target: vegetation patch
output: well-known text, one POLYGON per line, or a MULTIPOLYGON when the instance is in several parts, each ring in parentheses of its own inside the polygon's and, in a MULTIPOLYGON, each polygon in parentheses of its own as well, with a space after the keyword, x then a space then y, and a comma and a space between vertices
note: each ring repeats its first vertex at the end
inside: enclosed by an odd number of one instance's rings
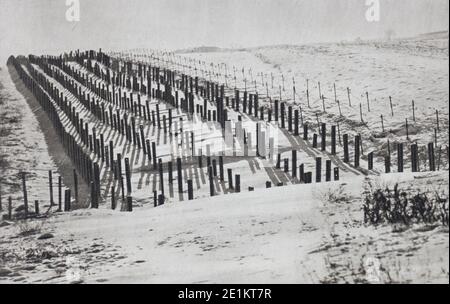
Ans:
POLYGON ((409 189, 400 189, 398 183, 392 188, 388 186, 382 187, 375 187, 369 182, 369 186, 364 195, 363 200, 364 222, 370 224, 376 225, 385 223, 410 225, 416 223, 424 223, 430 225, 435 224, 439 224, 449 227, 449 194, 442 190, 426 191, 421 190, 414 193, 409 189))

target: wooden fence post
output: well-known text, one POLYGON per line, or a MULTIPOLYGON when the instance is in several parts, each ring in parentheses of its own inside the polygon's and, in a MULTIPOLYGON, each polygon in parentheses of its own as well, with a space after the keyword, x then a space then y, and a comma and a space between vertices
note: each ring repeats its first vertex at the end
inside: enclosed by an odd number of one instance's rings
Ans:
MULTIPOLYGON (((50 202, 50 206, 54 206, 53 190, 53 186, 52 171, 50 170, 48 171, 49 187, 50 202)), ((1 211, 1 206, 0 209, 1 211)))
POLYGON ((437 169, 438 172, 440 169, 441 164, 441 160, 442 146, 439 146, 438 153, 437 169))
POLYGON ((299 110, 295 110, 294 113, 294 135, 297 136, 299 135, 299 110))
POLYGON ((281 163, 281 155, 279 152, 277 155, 276 168, 279 169, 280 169, 281 163))
POLYGON ((307 181, 305 182, 309 184, 312 183, 312 172, 307 172, 306 175, 306 179, 307 181))
POLYGON ((370 106, 369 95, 367 91, 366 93, 366 98, 367 102, 368 112, 370 112, 370 106))
POLYGON ((216 159, 213 159, 212 162, 213 176, 216 177, 217 175, 217 163, 216 159))
POLYGON ((95 182, 93 181, 90 182, 91 196, 91 208, 98 208, 97 200, 96 195, 95 182))
POLYGON ((224 170, 223 157, 221 154, 219 157, 219 170, 220 180, 223 181, 224 181, 224 170))
POLYGON ((433 143, 429 143, 428 146, 428 151, 429 167, 430 171, 436 171, 435 160, 434 145, 433 143))
POLYGON ((372 152, 371 151, 368 155, 368 170, 373 170, 373 159, 374 153, 372 152))
POLYGON ((131 173, 129 161, 129 158, 125 158, 125 170, 126 180, 127 194, 130 194, 132 192, 131 181, 131 173))
POLYGON ((111 191, 111 209, 114 210, 115 210, 116 206, 115 192, 115 188, 116 187, 112 186, 111 191))
POLYGON ((188 200, 193 200, 193 183, 191 179, 189 179, 188 181, 187 179, 188 195, 188 200))
POLYGON ((406 117, 405 122, 406 132, 407 140, 409 140, 409 129, 408 120, 406 117))
POLYGON ((153 169, 156 170, 157 168, 157 162, 156 147, 156 143, 154 142, 152 142, 152 149, 153 165, 153 169))
POLYGON ((160 190, 162 194, 163 196, 164 194, 164 186, 163 165, 162 160, 160 157, 158 160, 158 164, 159 176, 160 190))
POLYGON ((348 134, 344 134, 343 137, 344 153, 344 163, 349 163, 349 155, 348 138, 348 134))
POLYGON ((299 179, 300 183, 305 182, 304 169, 304 164, 302 163, 299 167, 299 179))
POLYGON ((439 112, 436 108, 436 129, 439 133, 440 132, 439 117, 439 112))
POLYGON ((178 192, 181 193, 183 192, 182 177, 182 167, 181 158, 178 157, 177 160, 177 170, 178 188, 178 192))
POLYGON ((113 141, 110 141, 109 144, 109 159, 111 171, 115 170, 114 169, 113 162, 114 164, 114 150, 113 141))
POLYGON ((12 199, 10 195, 8 198, 8 219, 11 220, 12 220, 12 199))
POLYGON ((157 191, 153 191, 153 195, 154 207, 157 207, 158 205, 158 198, 157 191))
POLYGON ((386 155, 388 156, 385 156, 385 173, 390 173, 391 171, 390 167, 391 165, 391 159, 390 155, 386 155))
POLYGON ((355 154, 354 165, 357 169, 360 165, 360 140, 361 140, 359 135, 358 135, 356 136, 355 137, 355 154))
POLYGON ((78 206, 79 206, 78 193, 78 179, 77 174, 75 169, 73 169, 74 183, 74 189, 75 205, 78 206))
POLYGON ((212 170, 213 172, 212 166, 208 166, 208 175, 210 190, 210 196, 214 196, 214 185, 213 178, 213 174, 212 170))
POLYGON ((323 123, 321 125, 321 151, 325 151, 326 149, 326 125, 327 124, 323 123))
POLYGON ((25 217, 28 217, 28 202, 27 191, 26 187, 25 172, 21 172, 22 184, 23 193, 24 207, 25 213, 25 217))
POLYGON ((397 156, 398 172, 400 172, 400 173, 404 171, 403 158, 403 144, 401 143, 400 142, 397 146, 397 156))
POLYGON ((332 125, 334 126, 331 126, 331 153, 332 155, 336 155, 336 126, 332 125))
POLYGON ((166 164, 168 164, 168 182, 169 184, 173 184, 173 168, 172 161, 170 161, 166 164))
POLYGON ((66 189, 65 192, 64 210, 65 212, 70 211, 71 207, 70 205, 71 195, 71 191, 70 189, 66 189))
POLYGON ((228 168, 230 169, 227 169, 228 179, 229 188, 232 189, 233 189, 233 182, 232 169, 228 168))
POLYGON ((334 170, 334 181, 339 181, 339 167, 335 167, 334 170))
POLYGON ((62 211, 62 177, 60 176, 58 176, 58 211, 62 211))
POLYGON ((149 153, 147 152, 147 148, 145 140, 144 132, 143 127, 143 125, 141 125, 139 126, 140 132, 140 136, 141 146, 144 154, 145 154, 149 153))
POLYGON ((237 174, 235 176, 235 192, 238 193, 240 192, 240 176, 241 175, 237 174))
POLYGON ((411 168, 412 172, 418 172, 418 148, 417 144, 412 144, 410 148, 411 152, 411 168))
POLYGON ((303 140, 306 141, 308 140, 308 125, 306 122, 303 126, 303 140))
POLYGON ((392 102, 392 98, 393 97, 389 96, 389 99, 391 111, 392 118, 394 115, 393 106, 392 102))
POLYGON ((297 177, 297 152, 296 150, 292 150, 292 176, 293 178, 297 177))
POLYGON ((317 135, 315 132, 313 135, 313 143, 312 144, 313 148, 317 148, 317 135))
POLYGON ((284 160, 284 172, 287 173, 289 172, 289 160, 290 159, 286 158, 284 160))
POLYGON ((199 168, 200 168, 204 167, 201 165, 203 165, 202 160, 203 159, 202 155, 199 155, 198 158, 198 164, 199 168))
POLYGON ((159 194, 158 197, 158 206, 161 205, 163 205, 165 200, 165 198, 164 194, 159 194))
POLYGON ((128 195, 127 198, 127 203, 126 205, 127 209, 125 209, 129 212, 132 212, 133 209, 132 204, 132 196, 128 195))
POLYGON ((332 181, 331 180, 331 160, 326 160, 326 182, 332 181))
POLYGON ((291 132, 292 132, 292 106, 288 106, 288 131, 291 132))
POLYGON ((147 138, 145 141, 145 143, 147 155, 148 164, 150 165, 152 161, 152 156, 150 142, 147 138))
POLYGON ((280 121, 279 120, 279 101, 277 100, 275 100, 274 109, 274 117, 276 122, 280 121))
POLYGON ((321 173, 322 163, 322 159, 321 157, 317 157, 316 160, 316 182, 319 183, 321 182, 321 173))

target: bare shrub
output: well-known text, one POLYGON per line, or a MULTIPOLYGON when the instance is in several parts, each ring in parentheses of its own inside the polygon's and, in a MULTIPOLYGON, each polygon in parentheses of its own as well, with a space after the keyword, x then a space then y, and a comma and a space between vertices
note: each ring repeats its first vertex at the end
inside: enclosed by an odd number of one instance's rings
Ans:
POLYGON ((432 191, 419 191, 413 193, 408 189, 402 191, 397 183, 392 189, 388 186, 382 187, 374 187, 369 182, 369 186, 365 193, 363 200, 364 222, 375 225, 384 223, 409 225, 415 223, 433 224, 438 223, 448 227, 449 223, 449 196, 443 191, 436 190, 432 191))
POLYGON ((25 220, 20 220, 15 223, 16 227, 18 231, 18 235, 23 236, 27 236, 40 233, 42 230, 45 223, 43 220, 37 221, 27 220, 23 219, 25 220))
POLYGON ((338 184, 340 185, 325 187, 320 189, 318 192, 314 193, 314 196, 319 199, 322 203, 339 203, 346 202, 350 201, 350 198, 345 191, 344 185, 342 184, 338 184))

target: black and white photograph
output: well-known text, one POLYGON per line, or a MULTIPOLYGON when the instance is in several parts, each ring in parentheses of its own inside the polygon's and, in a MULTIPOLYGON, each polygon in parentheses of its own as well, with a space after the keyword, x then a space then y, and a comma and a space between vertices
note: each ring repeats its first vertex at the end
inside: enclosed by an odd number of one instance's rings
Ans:
POLYGON ((0 0, 0 284, 180 284, 170 296, 193 304, 228 299, 270 300, 278 297, 269 286, 283 284, 339 285, 344 284, 449 284, 449 0, 0 0), (211 284, 255 284, 256 289, 221 289, 219 293, 205 287, 211 284), (183 285, 201 288, 198 292, 183 285))

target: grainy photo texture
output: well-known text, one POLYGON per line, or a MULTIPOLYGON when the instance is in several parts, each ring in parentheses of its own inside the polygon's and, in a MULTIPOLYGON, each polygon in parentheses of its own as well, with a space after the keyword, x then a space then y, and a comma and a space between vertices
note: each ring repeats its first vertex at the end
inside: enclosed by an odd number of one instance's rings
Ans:
MULTIPOLYGON (((0 0, 0 283, 26 284, 33 283, 252 283, 373 284, 404 283, 449 283, 449 0, 164 0, 0 0)), ((179 298, 213 299, 215 294, 192 294, 181 289, 179 298)), ((270 289, 260 295, 270 298, 270 289)))

